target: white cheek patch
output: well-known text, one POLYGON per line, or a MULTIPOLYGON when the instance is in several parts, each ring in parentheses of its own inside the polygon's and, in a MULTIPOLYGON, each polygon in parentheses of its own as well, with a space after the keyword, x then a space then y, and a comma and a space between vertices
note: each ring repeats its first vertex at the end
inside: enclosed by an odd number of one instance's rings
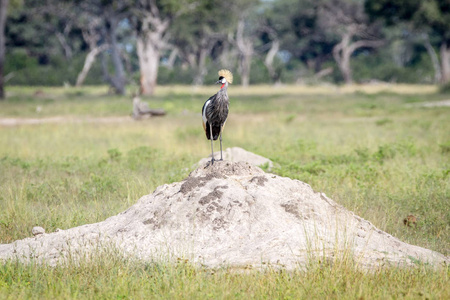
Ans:
POLYGON ((226 83, 226 79, 224 78, 223 77, 221 82, 223 83, 226 83))

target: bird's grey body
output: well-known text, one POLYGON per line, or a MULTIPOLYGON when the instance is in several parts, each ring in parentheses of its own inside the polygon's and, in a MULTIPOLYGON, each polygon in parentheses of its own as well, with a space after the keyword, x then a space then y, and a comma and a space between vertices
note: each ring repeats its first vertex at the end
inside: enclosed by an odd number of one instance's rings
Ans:
POLYGON ((210 140, 211 139, 210 126, 211 124, 212 130, 212 139, 216 141, 219 137, 223 126, 224 126, 228 116, 229 106, 229 100, 227 92, 227 87, 225 86, 217 93, 208 99, 205 103, 202 110, 203 120, 205 124, 206 130, 205 129, 207 139, 210 140))
POLYGON ((202 113, 203 125, 207 139, 211 141, 211 147, 212 155, 211 163, 214 163, 213 140, 220 138, 221 158, 222 161, 222 131, 228 116, 229 106, 229 98, 227 92, 228 85, 228 81, 221 75, 217 83, 222 83, 221 89, 214 95, 209 98, 204 104, 202 109, 202 113))

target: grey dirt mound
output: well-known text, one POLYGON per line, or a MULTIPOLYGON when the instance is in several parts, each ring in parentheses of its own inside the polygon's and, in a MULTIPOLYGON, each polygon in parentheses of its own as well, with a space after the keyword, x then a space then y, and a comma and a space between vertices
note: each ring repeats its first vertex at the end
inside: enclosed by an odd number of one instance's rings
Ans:
POLYGON ((148 261, 183 258, 197 264, 213 267, 227 266, 240 267, 255 267, 270 266, 291 269, 305 264, 313 257, 331 258, 343 255, 350 256, 360 267, 369 268, 385 265, 409 266, 421 262, 436 265, 444 265, 450 262, 449 258, 436 252, 402 242, 337 204, 322 193, 317 193, 306 183, 266 173, 257 167, 245 162, 216 161, 213 165, 205 164, 197 168, 184 181, 158 187, 153 194, 142 197, 138 202, 127 210, 102 222, 23 239, 10 244, 0 245, 0 259, 18 258, 25 261, 32 259, 53 264, 87 253, 93 249, 112 245, 126 255, 148 261))

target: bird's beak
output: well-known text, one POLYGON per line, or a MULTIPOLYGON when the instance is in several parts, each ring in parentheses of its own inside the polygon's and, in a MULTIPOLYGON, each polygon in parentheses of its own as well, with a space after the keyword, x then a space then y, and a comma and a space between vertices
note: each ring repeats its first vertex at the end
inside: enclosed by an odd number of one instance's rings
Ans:
POLYGON ((217 80, 215 84, 220 84, 221 82, 219 79, 218 82, 217 80))

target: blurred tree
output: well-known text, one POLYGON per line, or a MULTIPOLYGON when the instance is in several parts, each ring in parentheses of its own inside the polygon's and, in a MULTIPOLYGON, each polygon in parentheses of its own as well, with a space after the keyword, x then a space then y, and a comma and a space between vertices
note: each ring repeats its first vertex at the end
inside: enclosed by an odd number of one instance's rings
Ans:
POLYGON ((273 83, 280 83, 281 72, 281 68, 275 68, 275 59, 280 49, 280 40, 276 31, 270 26, 262 24, 261 29, 260 37, 263 43, 263 47, 268 48, 266 55, 265 54, 264 64, 268 71, 270 77, 273 83))
POLYGON ((42 0, 39 2, 33 2, 28 5, 28 12, 30 7, 34 5, 33 13, 34 17, 44 18, 41 23, 46 24, 45 27, 47 33, 55 35, 63 50, 64 55, 67 61, 71 61, 75 51, 79 50, 83 51, 86 43, 88 45, 89 51, 86 57, 82 70, 77 77, 76 86, 81 86, 85 79, 91 67, 95 60, 95 56, 102 50, 106 49, 107 44, 97 47, 98 35, 95 36, 97 40, 93 40, 94 33, 94 28, 98 29, 99 26, 93 26, 93 23, 97 25, 102 24, 100 18, 92 14, 87 11, 83 11, 81 7, 73 4, 72 1, 50 0, 42 0))
POLYGON ((334 44, 338 42, 337 37, 326 33, 323 29, 319 27, 318 14, 321 2, 313 0, 277 0, 277 1, 265 3, 266 7, 264 10, 264 21, 262 25, 261 38, 265 43, 271 46, 266 56, 265 63, 270 75, 274 81, 279 80, 282 70, 287 68, 291 65, 298 69, 298 60, 305 64, 311 73, 315 73, 322 76, 333 69, 327 68, 323 70, 322 65, 331 58, 331 51, 334 44), (277 71, 273 66, 274 58, 284 61, 286 65, 278 63, 277 71), (277 49, 279 42, 279 49, 277 49))
POLYGON ((137 54, 139 59, 140 77, 140 93, 146 95, 151 95, 154 93, 157 81, 158 71, 161 55, 161 51, 169 48, 168 40, 169 36, 168 32, 173 20, 192 10, 198 4, 188 0, 179 1, 175 0, 141 0, 137 1, 131 1, 132 13, 131 20, 137 36, 137 54))
POLYGON ((9 1, 10 0, 0 0, 0 99, 4 99, 5 96, 4 91, 4 69, 5 45, 5 25, 7 16, 7 12, 9 1))
MULTIPOLYGON (((199 2, 193 11, 188 14, 184 14, 175 20, 171 29, 171 42, 178 50, 181 58, 194 72, 192 79, 193 84, 198 85, 202 85, 207 72, 206 65, 209 56, 213 59, 220 56, 220 48, 223 48, 228 42, 227 37, 232 31, 231 27, 235 16, 227 15, 226 19, 221 12, 227 11, 232 1, 225 2, 223 1, 205 0, 199 2)), ((228 63, 224 66, 229 68, 232 64, 228 63)))
MULTIPOLYGON (((114 0, 109 1, 101 0, 81 0, 77 2, 77 7, 88 14, 88 20, 92 16, 96 16, 102 20, 100 28, 99 28, 102 40, 104 40, 104 43, 109 45, 109 53, 114 70, 114 74, 110 74, 108 66, 107 57, 102 51, 102 65, 103 75, 106 81, 109 82, 115 93, 124 95, 126 82, 124 65, 123 64, 121 52, 119 48, 118 32, 119 26, 129 16, 130 8, 128 1, 114 0)), ((97 49, 99 53, 101 52, 97 49)))
POLYGON ((97 55, 108 49, 111 46, 102 38, 101 29, 103 25, 103 20, 95 15, 87 15, 85 14, 81 16, 82 25, 81 26, 82 35, 84 40, 87 44, 89 49, 87 54, 85 58, 82 70, 78 74, 76 82, 76 86, 81 86, 84 82, 87 76, 89 71, 94 63, 96 59, 97 55))
POLYGON ((260 2, 257 0, 242 0, 233 2, 234 3, 226 2, 231 14, 237 17, 236 24, 233 35, 229 35, 229 41, 236 47, 239 57, 239 70, 242 86, 247 87, 250 81, 251 64, 255 50, 255 43, 257 39, 257 33, 259 25, 258 11, 257 6, 260 2))
MULTIPOLYGON (((105 81, 109 82, 115 92, 122 94, 125 90, 125 73, 122 61, 123 54, 120 49, 117 32, 126 16, 127 10, 122 1, 84 0, 75 2, 68 0, 43 0, 39 1, 25 0, 24 9, 18 11, 12 15, 8 23, 7 31, 9 43, 16 48, 23 48, 28 55, 38 58, 39 68, 47 66, 57 69, 51 74, 67 81, 75 81, 71 74, 78 69, 78 58, 88 51, 82 71, 78 75, 77 82, 78 86, 83 82, 98 53, 104 50, 109 49, 108 56, 104 55, 103 73, 105 81), (111 58, 114 74, 110 75, 109 57, 111 58), (60 60, 61 55, 65 58, 66 62, 60 60), (62 71, 62 65, 67 69, 62 71), (57 75, 59 69, 61 73, 57 75)), ((31 84, 42 81, 42 79, 29 78, 31 84)))
POLYGON ((40 63, 45 64, 49 62, 52 57, 63 55, 66 61, 71 61, 74 54, 81 50, 83 42, 82 37, 76 26, 75 17, 77 13, 76 9, 63 1, 49 0, 36 1, 30 0, 25 0, 22 9, 16 9, 10 14, 7 26, 7 32, 8 44, 14 48, 24 48, 32 56, 37 57, 40 63))
POLYGON ((450 82, 450 0, 429 0, 425 1, 419 0, 366 0, 365 9, 372 17, 384 19, 387 25, 392 25, 400 23, 402 21, 408 21, 423 38, 425 46, 435 66, 436 77, 440 77, 442 83, 450 82), (431 38, 436 38, 440 51, 440 68, 436 66, 438 62, 432 46, 431 38))
POLYGON ((46 35, 54 35, 60 45, 65 58, 68 62, 72 59, 75 48, 79 48, 82 41, 81 37, 75 29, 77 21, 80 11, 70 3, 65 1, 47 0, 42 0, 38 2, 28 0, 26 12, 24 12, 32 17, 33 21, 41 23, 42 31, 46 33, 46 35))
POLYGON ((252 59, 254 52, 254 43, 252 37, 251 28, 246 34, 245 31, 246 27, 250 27, 245 19, 248 15, 244 14, 240 15, 237 27, 235 39, 235 44, 238 50, 239 54, 239 69, 241 76, 241 82, 242 86, 246 87, 249 85, 251 65, 252 59))
POLYGON ((220 68, 226 68, 233 69, 238 62, 239 75, 235 79, 241 79, 242 86, 248 86, 250 79, 251 63, 255 52, 254 45, 258 40, 257 34, 259 22, 257 18, 259 0, 247 0, 243 1, 233 0, 220 2, 212 0, 200 1, 193 11, 176 19, 170 31, 171 37, 170 41, 178 51, 180 57, 194 72, 192 82, 196 85, 202 85, 207 71, 207 63, 220 64, 220 68))
MULTIPOLYGON (((448 8, 450 0, 268 0, 136 0, 24 0, 24 9, 9 12, 5 30, 7 50, 3 68, 14 76, 11 82, 23 84, 60 84, 64 81, 82 83, 86 80, 98 83, 102 69, 106 81, 119 93, 124 93, 127 74, 133 75, 133 70, 140 70, 141 90, 143 94, 153 94, 159 71, 163 71, 162 83, 187 83, 202 84, 208 71, 219 67, 237 69, 236 80, 245 85, 254 82, 291 82, 302 80, 305 76, 316 79, 331 73, 339 80, 352 81, 352 69, 364 75, 364 80, 370 80, 371 68, 376 65, 380 70, 373 73, 386 80, 406 80, 411 82, 423 75, 422 82, 430 82, 433 65, 436 79, 449 77, 450 64, 448 8), (381 35, 390 41, 389 47, 383 49, 383 58, 373 48, 381 44, 381 35), (424 70, 411 77, 403 68, 420 67, 424 70), (375 22, 379 17, 394 25, 383 31, 382 22, 375 22), (92 66, 97 76, 86 77, 92 66), (101 57, 102 64, 94 64, 97 57, 101 57), (372 62, 372 67, 357 65, 372 62), (431 60, 421 60, 426 57, 425 48, 431 60), (159 68, 161 63, 167 68, 159 68), (32 62, 29 66, 23 62, 32 62)), ((9 1, 10 8, 19 0, 1 0, 2 4, 9 1)))
POLYGON ((296 40, 293 46, 292 42, 296 33, 295 32, 293 20, 297 14, 302 12, 301 1, 295 0, 280 0, 276 1, 263 2, 261 6, 262 13, 260 17, 258 26, 259 28, 258 36, 261 41, 260 52, 265 53, 264 61, 263 62, 273 83, 280 82, 282 68, 284 65, 280 64, 276 67, 275 62, 280 60, 279 57, 280 50, 287 51, 291 57, 296 58, 300 48, 296 40))
POLYGON ((352 83, 353 81, 350 63, 350 58, 355 51, 361 48, 373 48, 381 46, 384 42, 380 37, 381 29, 380 23, 370 21, 364 10, 364 0, 330 0, 328 1, 322 1, 319 5, 318 17, 319 27, 326 33, 332 36, 338 37, 339 42, 334 45, 332 52, 334 58, 346 84, 352 83))
POLYGON ((4 87, 5 81, 4 72, 4 68, 6 49, 6 41, 5 30, 6 22, 8 15, 8 10, 12 10, 15 11, 19 9, 23 5, 22 0, 0 0, 0 100, 5 99, 4 87))

